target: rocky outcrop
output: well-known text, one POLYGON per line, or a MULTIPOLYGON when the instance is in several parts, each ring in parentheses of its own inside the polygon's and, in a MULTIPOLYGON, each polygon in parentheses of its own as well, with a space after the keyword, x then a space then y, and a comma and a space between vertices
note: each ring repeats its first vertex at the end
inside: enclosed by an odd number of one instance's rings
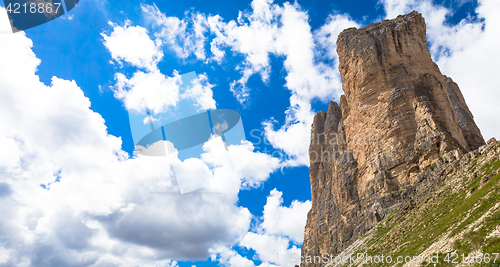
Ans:
POLYGON ((307 259, 325 254, 336 255, 369 230, 390 212, 398 207, 409 197, 407 189, 422 180, 422 172, 449 152, 461 154, 483 145, 484 141, 457 85, 449 78, 441 74, 437 65, 433 62, 427 46, 425 21, 419 13, 413 12, 407 15, 369 25, 361 29, 349 28, 340 33, 337 43, 339 66, 345 95, 340 98, 340 106, 331 101, 327 112, 322 111, 316 114, 312 127, 310 151, 310 173, 312 197, 312 208, 308 215, 302 252, 305 262, 302 266, 321 266, 317 263, 308 263, 307 259))
POLYGON ((408 196, 401 205, 387 216, 373 228, 333 258, 322 261, 324 267, 351 266, 433 266, 435 262, 437 266, 498 266, 498 262, 489 261, 490 265, 483 261, 484 254, 488 256, 497 251, 500 240, 500 227, 498 223, 500 216, 500 143, 493 137, 486 145, 462 155, 455 150, 447 153, 420 176, 421 180, 405 190, 408 196), (463 255, 467 255, 462 262, 450 260, 448 264, 446 256, 463 255), (384 263, 380 263, 380 255, 385 255, 384 263), (437 254, 441 255, 439 259, 431 258, 437 254), (413 255, 411 259, 402 255, 413 255), (364 254, 360 258, 359 253, 364 254))
POLYGON ((458 86, 450 77, 444 76, 448 92, 454 113, 458 123, 462 130, 463 135, 470 149, 471 150, 475 150, 484 145, 485 145, 484 139, 479 129, 473 120, 473 116, 467 105, 463 96, 458 86))

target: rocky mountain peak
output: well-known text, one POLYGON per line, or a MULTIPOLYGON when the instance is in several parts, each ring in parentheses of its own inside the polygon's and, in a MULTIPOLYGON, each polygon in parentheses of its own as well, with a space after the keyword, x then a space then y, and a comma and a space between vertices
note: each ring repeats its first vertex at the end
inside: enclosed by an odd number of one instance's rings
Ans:
MULTIPOLYGON (((416 11, 406 15, 372 24, 360 29, 348 28, 340 34, 337 41, 337 50, 339 57, 339 70, 342 78, 344 95, 340 99, 340 105, 331 101, 327 112, 321 111, 316 114, 311 131, 310 158, 310 173, 312 197, 312 208, 308 215, 302 252, 302 256, 319 256, 326 252, 334 256, 364 234, 408 197, 407 189, 418 183, 423 171, 440 159, 452 153, 457 156, 476 149, 485 144, 484 140, 457 84, 450 78, 443 75, 432 59, 427 44, 425 19, 416 11)), ((306 263, 302 266, 321 266, 306 263)))

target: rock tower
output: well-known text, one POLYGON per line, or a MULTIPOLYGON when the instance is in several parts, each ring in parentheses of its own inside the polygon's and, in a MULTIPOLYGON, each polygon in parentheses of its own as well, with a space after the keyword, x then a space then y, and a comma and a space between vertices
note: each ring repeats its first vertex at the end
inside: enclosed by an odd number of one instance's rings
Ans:
MULTIPOLYGON (((337 41, 337 49, 344 94, 340 99, 340 105, 331 101, 327 112, 321 111, 316 114, 311 131, 310 158, 310 174, 312 197, 312 208, 308 215, 302 252, 302 256, 320 256, 324 253, 336 255, 370 229, 390 212, 401 205, 408 196, 407 189, 419 181, 422 172, 431 166, 437 160, 450 152, 462 154, 486 144, 476 125, 457 84, 450 78, 443 75, 432 59, 427 45, 425 20, 420 14, 415 11, 409 14, 370 25, 360 29, 348 28, 340 34, 337 41)), ((301 266, 322 266, 306 262, 301 266)))

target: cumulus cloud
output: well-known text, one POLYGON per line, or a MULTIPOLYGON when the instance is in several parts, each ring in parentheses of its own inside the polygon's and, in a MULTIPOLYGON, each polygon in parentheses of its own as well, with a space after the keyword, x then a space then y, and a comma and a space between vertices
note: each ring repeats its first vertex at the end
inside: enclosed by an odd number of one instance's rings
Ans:
MULTIPOLYGON (((155 42, 149 36, 146 29, 139 26, 131 26, 131 22, 127 21, 123 27, 111 22, 112 30, 109 35, 102 33, 104 40, 104 44, 114 59, 119 62, 125 61, 136 67, 145 69, 145 71, 138 70, 128 79, 124 73, 116 73, 115 76, 116 83, 113 89, 116 98, 122 100, 127 110, 134 110, 142 113, 150 111, 156 114, 162 113, 177 105, 179 101, 186 99, 190 99, 195 102, 199 110, 214 109, 216 105, 213 95, 212 89, 214 85, 210 83, 208 77, 203 74, 199 74, 190 84, 186 86, 185 91, 181 92, 179 87, 182 83, 181 76, 175 70, 171 77, 167 76, 160 72, 157 66, 163 55, 161 48, 161 42, 159 37, 155 42)), ((144 12, 159 12, 156 7, 143 6, 144 12)))
POLYGON ((113 27, 113 32, 108 35, 104 33, 101 34, 104 40, 104 44, 111 53, 113 59, 120 63, 124 61, 134 66, 149 70, 153 70, 156 68, 156 64, 162 59, 163 55, 161 48, 161 44, 160 40, 154 41, 149 38, 147 30, 145 28, 137 26, 131 26, 131 21, 126 21, 124 26, 120 26, 112 23, 109 24, 113 27))
POLYGON ((272 4, 272 0, 256 0, 251 3, 253 12, 240 12, 237 21, 232 20, 226 23, 221 16, 210 16, 207 20, 208 25, 211 32, 215 37, 211 42, 211 49, 214 55, 214 59, 219 62, 225 54, 224 49, 228 48, 235 53, 244 55, 245 60, 238 68, 243 76, 240 79, 231 83, 231 90, 241 103, 245 102, 249 96, 249 90, 246 85, 249 78, 255 73, 259 73, 264 81, 268 81, 270 68, 269 54, 275 51, 275 43, 278 33, 278 27, 277 20, 281 12, 279 8, 272 4))
POLYGON ((267 203, 264 207, 262 227, 267 234, 280 235, 289 237, 295 243, 300 244, 303 242, 303 238, 307 215, 311 207, 311 202, 309 201, 301 202, 294 200, 289 208, 281 206, 283 201, 282 197, 282 193, 274 189, 271 192, 267 199, 267 203))
POLYGON ((337 46, 331 46, 343 27, 358 25, 347 16, 329 16, 327 23, 317 30, 314 34, 310 32, 307 14, 291 6, 285 7, 283 22, 282 48, 285 52, 286 58, 284 63, 288 73, 286 77, 286 87, 293 92, 289 102, 291 106, 287 111, 286 123, 276 131, 269 122, 264 124, 266 135, 274 147, 281 149, 291 156, 291 160, 283 164, 293 166, 309 164, 308 153, 310 130, 314 114, 311 110, 311 101, 317 98, 324 100, 338 99, 342 92, 340 75, 338 71, 338 62, 335 50, 337 46), (317 60, 324 51, 330 58, 330 63, 326 64, 317 60), (296 140, 292 141, 295 136, 296 140))
POLYGON ((186 13, 190 16, 181 20, 176 17, 167 17, 154 5, 141 4, 143 15, 159 30, 154 34, 167 45, 171 49, 172 49, 179 58, 184 59, 188 58, 190 55, 194 55, 197 59, 204 60, 206 59, 206 55, 204 46, 205 44, 206 20, 205 16, 199 13, 186 13))
POLYGON ((114 90, 116 98, 122 100, 127 110, 135 110, 139 112, 145 112, 146 110, 150 110, 156 114, 164 112, 171 107, 176 105, 180 97, 179 86, 181 83, 181 76, 176 72, 174 72, 173 77, 168 77, 156 70, 155 71, 146 73, 138 70, 130 79, 127 79, 125 75, 121 73, 115 74, 116 83, 114 90))
POLYGON ((212 255, 211 257, 212 261, 216 261, 220 262, 223 266, 232 267, 255 267, 255 266, 254 262, 242 256, 235 251, 229 248, 221 246, 214 248, 211 251, 212 255))
POLYGON ((497 44, 500 40, 500 33, 497 29, 500 25, 500 20, 497 15, 500 10, 500 2, 492 0, 478 0, 478 6, 475 10, 478 19, 465 18, 455 25, 451 25, 446 22, 446 16, 452 15, 454 11, 428 1, 398 0, 382 0, 388 18, 392 18, 400 14, 408 13, 412 10, 416 10, 422 13, 426 20, 428 30, 427 34, 431 53, 443 73, 452 78, 458 83, 470 109, 475 116, 475 120, 486 139, 495 136, 500 136, 500 124, 497 123, 496 112, 498 105, 497 100, 500 96, 497 83, 494 78, 500 70, 497 63, 500 59, 500 48, 497 44))
POLYGON ((279 160, 267 154, 257 152, 253 152, 254 148, 253 144, 247 141, 243 141, 240 145, 230 145, 227 152, 220 137, 211 142, 206 143, 204 148, 207 153, 203 154, 201 158, 208 165, 214 168, 215 180, 210 186, 213 186, 212 190, 219 192, 235 186, 237 191, 241 188, 246 188, 257 187, 267 180, 272 172, 279 168, 279 160), (226 174, 236 173, 232 176, 239 177, 236 184, 234 179, 226 174), (216 174, 222 174, 219 176, 216 174))
POLYGON ((180 88, 182 81, 181 76, 176 70, 171 77, 167 76, 156 70, 149 72, 136 71, 130 79, 121 73, 115 73, 115 79, 116 83, 113 88, 116 98, 123 102, 127 110, 132 110, 143 113, 148 110, 156 114, 162 113, 170 110, 183 100, 189 100, 193 101, 198 111, 216 108, 216 102, 213 98, 213 93, 212 89, 215 85, 210 83, 208 77, 204 74, 200 74, 188 84, 182 92, 180 88))
MULTIPOLYGON (((300 244, 302 243, 307 214, 310 209, 311 205, 310 201, 301 202, 297 201, 293 201, 290 207, 286 207, 282 206, 282 193, 273 189, 267 199, 267 203, 264 207, 264 214, 262 218, 262 222, 256 227, 257 232, 249 232, 239 241, 238 246, 249 250, 253 250, 257 259, 263 263, 258 267, 276 266, 291 267, 295 266, 295 262, 300 255, 300 248, 290 243, 300 244)), ((217 260, 226 266, 255 266, 253 262, 238 254, 235 250, 222 246, 218 246, 211 250, 213 260, 217 260)))
MULTIPOLYGON (((213 148, 207 143, 204 156, 196 164, 203 163, 210 177, 209 190, 223 188, 222 194, 192 194, 180 195, 171 168, 162 157, 130 156, 121 149, 121 139, 108 134, 102 117, 90 109, 90 102, 75 81, 69 81, 53 77, 50 86, 44 85, 35 73, 40 62, 32 50, 33 42, 23 33, 2 36, 0 45, 0 143, 3 149, 0 162, 0 237, 0 263, 10 266, 106 266, 110 265, 177 266, 177 259, 207 259, 211 248, 221 245, 230 246, 237 243, 248 231, 252 216, 246 208, 237 206, 238 193, 241 188, 263 182, 278 165, 269 155, 253 153, 251 143, 235 146, 234 159, 235 173, 232 166, 225 164, 227 155, 221 140, 217 138, 213 148), (51 186, 42 189, 42 184, 51 186)), ((116 58, 146 70, 145 74, 155 73, 149 64, 153 57, 141 55, 134 57, 125 52, 118 52, 116 58)), ((0 30, 9 29, 4 10, 0 8, 0 30)), ((133 86, 141 86, 140 82, 131 78, 133 86)), ((113 51, 123 51, 116 46, 113 51)))
POLYGON ((176 105, 179 100, 179 86, 181 83, 181 77, 176 71, 171 78, 164 75, 158 70, 157 65, 163 55, 159 41, 155 42, 151 40, 145 28, 138 26, 130 26, 131 22, 127 21, 123 27, 113 23, 109 23, 112 28, 111 34, 100 33, 104 39, 104 44, 110 53, 113 59, 118 62, 125 61, 136 67, 145 69, 145 71, 138 70, 131 78, 127 78, 124 74, 120 73, 115 74, 116 84, 114 88, 115 96, 124 102, 125 106, 128 110, 135 110, 139 112, 144 112, 148 109, 156 113, 164 112, 168 108, 176 105))
POLYGON ((272 145, 288 154, 289 160, 282 165, 287 166, 308 165, 309 130, 314 114, 311 110, 310 102, 316 98, 324 101, 336 98, 341 94, 341 82, 337 67, 335 48, 336 36, 346 27, 358 26, 355 22, 346 15, 332 15, 328 17, 326 24, 313 33, 309 25, 307 13, 301 9, 299 5, 286 3, 282 5, 274 4, 272 0, 254 0, 251 5, 252 11, 240 12, 237 20, 226 22, 219 16, 208 16, 207 21, 210 31, 215 37, 211 42, 212 53, 218 62, 226 54, 224 49, 229 48, 232 52, 244 56, 244 60, 238 67, 242 75, 240 79, 231 83, 231 89, 238 100, 243 104, 250 95, 246 83, 251 76, 257 73, 261 76, 264 82, 268 81, 270 69, 270 54, 284 58, 284 66, 287 74, 285 88, 291 91, 290 106, 287 112, 286 122, 279 129, 275 129, 275 124, 272 119, 264 123, 265 134, 272 145), (323 54, 328 55, 328 63, 324 62, 323 54))
POLYGON ((300 255, 300 249, 295 246, 289 247, 289 240, 283 237, 265 234, 259 234, 250 232, 238 243, 245 248, 254 250, 259 259, 264 262, 274 264, 285 267, 293 266, 296 265, 291 262, 292 254, 296 255, 300 255))
POLYGON ((246 85, 250 77, 258 73, 265 84, 269 81, 271 66, 270 55, 284 59, 286 87, 291 92, 290 103, 285 122, 279 127, 271 117, 263 124, 266 136, 273 146, 287 154, 287 160, 281 166, 295 166, 308 165, 309 130, 314 114, 311 110, 311 101, 316 100, 326 101, 339 97, 342 91, 335 46, 337 35, 345 28, 358 25, 346 15, 330 15, 327 19, 325 25, 313 33, 310 26, 308 14, 297 4, 284 3, 283 5, 276 4, 271 0, 254 0, 251 4, 251 10, 240 12, 237 18, 227 22, 219 15, 206 15, 190 12, 181 20, 174 17, 168 17, 161 13, 156 6, 143 5, 143 12, 155 25, 163 27, 155 35, 164 37, 171 41, 170 45, 175 51, 180 51, 179 44, 187 42, 183 47, 190 52, 178 52, 179 58, 186 58, 188 54, 203 51, 204 43, 210 39, 211 55, 208 60, 222 63, 225 57, 234 56, 243 56, 244 60, 235 67, 242 74, 239 79, 230 82, 230 89, 240 103, 245 104, 250 96, 250 88, 246 85), (195 30, 187 30, 187 24, 192 24, 195 30))
POLYGON ((282 166, 293 166, 309 165, 309 160, 308 149, 310 141, 310 129, 315 114, 311 110, 311 104, 301 100, 301 105, 297 105, 289 108, 286 112, 286 120, 283 126, 276 129, 277 122, 273 119, 263 122, 264 130, 265 135, 274 148, 280 149, 282 151, 287 155, 284 162, 282 162, 282 166))
POLYGON ((182 96, 182 98, 190 98, 195 102, 198 109, 201 110, 216 109, 216 102, 213 98, 213 93, 212 89, 214 85, 209 83, 207 76, 203 74, 199 74, 196 79, 191 82, 191 86, 187 88, 185 93, 182 96))

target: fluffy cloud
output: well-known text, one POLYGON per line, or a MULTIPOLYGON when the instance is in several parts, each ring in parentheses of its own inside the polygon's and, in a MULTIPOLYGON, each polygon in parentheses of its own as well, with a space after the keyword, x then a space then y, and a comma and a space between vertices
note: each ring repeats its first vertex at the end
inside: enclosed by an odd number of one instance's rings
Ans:
POLYGON ((213 97, 213 93, 212 89, 214 85, 210 83, 208 77, 204 74, 200 74, 183 90, 179 89, 182 83, 181 76, 175 70, 171 77, 164 75, 156 69, 151 72, 136 71, 129 80, 122 72, 115 74, 116 83, 113 89, 116 98, 122 100, 127 110, 134 110, 142 113, 148 110, 156 114, 162 113, 174 107, 182 100, 192 100, 195 104, 198 111, 216 108, 216 103, 213 97))
POLYGON ((314 99, 329 100, 342 94, 340 76, 337 69, 337 59, 335 51, 335 40, 340 31, 347 27, 358 26, 348 16, 336 15, 329 16, 325 25, 313 33, 308 22, 308 15, 296 4, 285 3, 281 6, 274 4, 272 0, 254 0, 251 5, 252 12, 240 12, 237 21, 224 22, 220 16, 208 16, 207 21, 210 31, 215 37, 211 42, 211 48, 215 59, 220 62, 225 53, 225 48, 229 48, 234 53, 243 55, 245 59, 238 68, 242 75, 240 79, 231 83, 231 89, 238 100, 243 103, 249 96, 249 90, 246 85, 249 78, 258 72, 265 83, 269 79, 270 63, 269 55, 273 54, 279 57, 284 57, 284 66, 287 73, 285 87, 293 93, 290 99, 290 107, 287 112, 286 122, 277 130, 272 119, 264 123, 265 134, 272 145, 288 154, 290 160, 284 162, 284 166, 308 165, 308 151, 310 127, 314 114, 311 110, 310 102, 314 99), (325 58, 323 54, 327 55, 328 62, 334 62, 334 65, 324 63, 325 58))
POLYGON ((231 194, 245 188, 258 187, 269 178, 270 173, 274 172, 279 166, 279 160, 268 155, 258 152, 253 152, 254 147, 250 142, 244 141, 239 145, 230 145, 227 152, 225 149, 224 144, 221 138, 217 137, 204 145, 204 149, 205 153, 201 155, 201 159, 206 165, 210 166, 213 172, 213 178, 206 189, 211 192, 221 192, 231 194))
POLYGON ((289 247, 289 241, 287 238, 265 234, 259 234, 250 232, 238 243, 245 248, 254 250, 259 259, 264 262, 274 264, 285 267, 294 266, 291 261, 292 254, 296 255, 300 255, 300 249, 295 246, 289 247))
POLYGON ((275 129, 276 121, 272 119, 263 122, 265 136, 274 147, 279 149, 288 155, 282 165, 283 166, 294 166, 309 165, 309 160, 308 149, 310 141, 310 129, 314 116, 310 105, 311 104, 301 100, 301 105, 290 107, 286 112, 286 122, 281 128, 275 129))
MULTIPOLYGON (((244 257, 239 254, 234 250, 224 247, 218 247, 214 249, 213 248, 212 253, 213 253, 212 260, 220 262, 222 266, 233 267, 254 267, 256 266, 254 262, 244 257)), ((257 266, 260 267, 277 267, 280 265, 275 265, 268 262, 264 262, 257 266)), ((280 266, 285 267, 292 267, 296 265, 290 263, 290 254, 287 262, 280 266)), ((260 238, 260 236, 256 236, 254 233, 249 233, 254 237, 260 238)), ((291 250, 290 253, 296 253, 298 250, 291 250)), ((248 237, 247 240, 251 239, 251 237, 248 237)), ((272 250, 276 252, 276 248, 272 250)), ((272 244, 276 246, 276 243, 272 244)), ((269 258, 274 258, 273 256, 269 258)))
POLYGON ((148 109, 157 114, 158 113, 165 112, 169 108, 176 105, 180 97, 179 86, 181 83, 181 76, 175 71, 173 77, 168 77, 164 75, 157 70, 153 70, 155 71, 146 73, 141 71, 134 73, 132 78, 127 79, 125 75, 121 73, 115 74, 116 84, 114 90, 116 98, 117 98, 123 101, 127 110, 135 110, 139 112, 144 112, 148 109))
MULTIPOLYGON (((207 19, 210 30, 216 36, 211 43, 212 50, 221 51, 228 46, 232 51, 245 56, 244 65, 240 67, 243 77, 232 85, 239 84, 241 93, 236 93, 238 98, 244 100, 244 96, 248 96, 245 89, 248 78, 255 73, 260 73, 265 82, 269 77, 270 65, 269 54, 285 57, 284 63, 287 73, 285 85, 297 98, 308 101, 314 98, 330 99, 341 91, 340 77, 336 69, 328 64, 322 64, 317 60, 321 53, 315 54, 320 48, 325 49, 332 60, 336 58, 334 40, 341 30, 347 27, 358 26, 349 17, 338 15, 329 17, 326 24, 316 33, 317 44, 308 22, 308 15, 296 4, 292 5, 286 2, 283 6, 275 5, 272 0, 254 0, 251 5, 253 12, 240 12, 237 21, 224 22, 220 16, 212 16, 207 19)), ((225 53, 214 52, 215 57, 220 60, 219 56, 225 53)), ((292 99, 292 106, 298 104, 292 99)))
POLYGON ((114 89, 115 95, 118 99, 122 100, 128 110, 135 110, 141 112, 145 112, 147 108, 155 113, 163 112, 168 108, 176 105, 180 98, 179 87, 181 83, 181 76, 175 71, 173 77, 168 77, 164 75, 158 70, 157 65, 163 55, 161 48, 161 42, 151 40, 146 29, 139 26, 130 26, 131 22, 127 21, 123 27, 110 22, 113 29, 109 36, 102 32, 101 34, 104 39, 104 44, 110 53, 113 59, 119 63, 125 61, 136 67, 146 69, 146 72, 139 70, 129 79, 124 74, 120 73, 115 74, 116 84, 114 89))
POLYGON ((500 59, 500 48, 497 44, 500 40, 500 33, 497 29, 500 25, 500 20, 497 15, 500 10, 500 2, 493 0, 479 0, 476 10, 478 20, 467 17, 454 26, 446 22, 446 16, 452 15, 453 11, 428 1, 398 0, 383 0, 388 19, 409 12, 414 9, 422 13, 426 20, 428 30, 427 34, 430 45, 431 54, 444 74, 451 77, 458 83, 470 109, 475 116, 475 120, 482 132, 483 136, 487 139, 493 136, 500 137, 500 126, 497 122, 496 111, 498 107, 497 100, 500 96, 497 83, 494 78, 500 70, 497 63, 500 59))
MULTIPOLYGON (((178 266, 172 259, 202 259, 208 257, 210 249, 219 245, 232 246, 247 234, 252 216, 247 209, 237 206, 238 192, 242 187, 262 183, 279 164, 268 155, 255 153, 250 143, 229 148, 236 169, 224 163, 228 156, 219 137, 206 144, 204 156, 195 162, 205 164, 211 177, 207 192, 180 195, 171 169, 162 157, 130 156, 121 150, 121 139, 108 134, 102 117, 90 109, 90 102, 75 82, 53 77, 50 86, 44 85, 35 73, 40 61, 32 51, 33 42, 22 33, 3 35, 0 45, 0 144, 3 149, 0 161, 0 248, 0 263, 9 266, 105 266, 109 265, 178 266), (222 194, 209 194, 215 190, 222 189, 222 194)), ((150 56, 129 56, 128 52, 117 52, 115 58, 145 69, 147 74, 154 73, 150 56)), ((137 28, 127 27, 117 29, 120 34, 108 36, 107 45, 129 30, 145 32, 137 28)), ((4 10, 0 9, 0 30, 10 29, 4 10)), ((206 89, 193 89, 193 96, 207 98, 206 89)), ((133 86, 142 86, 138 80, 133 86)), ((212 101, 202 105, 213 105, 212 101)), ((115 51, 123 51, 118 46, 115 51)))
POLYGON ((275 189, 271 191, 270 195, 267 199, 267 204, 264 206, 263 221, 261 225, 265 232, 269 234, 286 236, 299 245, 303 242, 303 238, 307 215, 311 207, 311 202, 309 201, 303 202, 293 201, 290 207, 285 207, 281 206, 283 201, 282 197, 282 193, 275 189))
POLYGON ((300 165, 308 165, 308 150, 310 134, 310 128, 314 116, 310 104, 313 99, 318 98, 324 100, 338 99, 342 91, 340 75, 338 71, 338 60, 335 52, 336 46, 331 46, 343 27, 358 25, 346 16, 329 16, 327 23, 317 30, 314 34, 310 32, 307 14, 296 7, 286 6, 283 16, 283 30, 281 48, 286 57, 284 64, 288 73, 286 77, 286 87, 293 92, 289 102, 291 106, 288 110, 285 125, 276 131, 269 122, 265 124, 265 134, 274 146, 281 149, 291 156, 291 160, 284 164, 293 166, 300 165), (333 65, 324 63, 320 60, 323 53, 329 56, 330 61, 333 65))
MULTIPOLYGON (((264 214, 262 218, 262 222, 256 227, 257 232, 249 232, 239 241, 238 246, 255 252, 255 257, 263 263, 258 267, 276 266, 291 267, 295 266, 295 262, 300 254, 300 248, 292 244, 291 241, 297 244, 302 243, 307 214, 310 209, 311 205, 310 201, 303 202, 293 201, 290 207, 282 207, 282 193, 273 189, 267 199, 267 203, 264 207, 264 214)), ((230 248, 219 246, 211 250, 213 260, 217 260, 226 266, 255 266, 253 262, 245 258, 230 248)))
POLYGON ((194 100, 199 110, 203 110, 214 109, 216 108, 216 102, 213 98, 213 93, 212 89, 215 85, 210 84, 206 75, 200 74, 197 78, 192 81, 192 85, 188 87, 182 97, 194 100))
MULTIPOLYGON (((125 74, 116 72, 115 77, 116 83, 113 89, 116 97, 124 102, 126 109, 141 112, 149 110, 156 114, 164 112, 177 105, 178 102, 185 99, 190 99, 195 102, 199 110, 204 110, 216 108, 216 104, 213 95, 212 89, 214 85, 210 84, 207 76, 202 74, 198 75, 185 89, 182 93, 179 87, 182 83, 181 77, 175 70, 171 77, 165 75, 160 72, 157 65, 162 56, 161 41, 154 41, 150 39, 146 29, 139 26, 130 26, 131 22, 127 21, 124 27, 110 23, 113 29, 109 35, 102 33, 104 40, 104 44, 112 56, 118 63, 125 61, 139 68, 145 68, 146 71, 137 70, 131 78, 127 78, 125 74)), ((144 12, 150 12, 157 11, 156 7, 143 6, 144 12)))
POLYGON ((211 43, 211 49, 214 55, 214 59, 219 62, 225 54, 224 49, 228 46, 234 53, 245 55, 245 60, 238 68, 243 76, 237 81, 233 81, 230 85, 233 93, 242 104, 250 96, 246 84, 249 78, 256 73, 260 73, 263 81, 267 81, 269 77, 270 65, 269 54, 275 50, 275 44, 278 33, 278 25, 276 20, 280 16, 281 10, 272 4, 272 0, 256 0, 251 3, 253 12, 240 12, 237 21, 232 20, 226 24, 221 16, 210 16, 207 20, 210 30, 215 36, 211 43))
POLYGON ((124 26, 120 26, 110 23, 114 30, 109 36, 104 33, 101 34, 104 40, 104 44, 111 53, 112 58, 118 62, 124 61, 134 66, 151 70, 155 69, 157 64, 163 56, 161 49, 161 43, 158 39, 156 42, 151 40, 146 29, 138 26, 131 26, 131 21, 126 21, 124 26))
POLYGON ((198 13, 197 14, 187 13, 191 16, 181 20, 176 17, 168 17, 161 13, 159 9, 155 5, 151 6, 152 5, 141 4, 142 10, 146 18, 152 23, 155 28, 161 29, 154 34, 167 45, 171 49, 172 49, 179 58, 185 59, 192 55, 201 60, 205 60, 206 56, 204 46, 205 42, 206 22, 206 17, 198 13))
MULTIPOLYGON (((342 91, 340 76, 337 69, 337 58, 335 50, 336 36, 345 28, 358 25, 346 15, 330 15, 324 26, 313 33, 309 25, 307 12, 303 11, 299 5, 286 3, 282 5, 274 4, 272 0, 254 0, 251 4, 252 11, 240 12, 237 19, 226 22, 219 15, 207 16, 190 13, 182 20, 164 15, 154 6, 143 5, 144 14, 153 21, 155 25, 163 25, 157 36, 168 36, 168 40, 198 40, 185 46, 190 51, 195 51, 194 47, 198 47, 200 52, 208 37, 202 38, 200 34, 206 33, 213 36, 210 45, 212 54, 210 59, 220 63, 227 55, 227 50, 231 51, 232 55, 245 57, 236 68, 241 74, 241 78, 230 83, 230 90, 243 105, 250 95, 250 90, 247 86, 248 79, 255 74, 259 74, 264 82, 268 81, 271 68, 270 55, 284 58, 284 66, 286 71, 285 86, 291 93, 290 104, 284 124, 278 128, 272 117, 263 124, 267 138, 275 148, 280 149, 289 156, 282 166, 293 166, 308 165, 308 152, 310 128, 314 114, 311 110, 311 101, 318 99, 324 101, 339 97, 342 91), (197 30, 193 32, 185 30, 187 21, 191 21, 197 30)), ((175 50, 178 44, 173 41, 170 46, 175 50)), ((190 53, 178 53, 182 59, 190 53)))
POLYGON ((255 266, 254 262, 242 256, 235 251, 226 247, 217 247, 211 250, 212 256, 212 261, 216 261, 220 262, 223 266, 232 267, 255 267, 255 266))
POLYGON ((254 250, 259 260, 267 264, 275 264, 279 266, 296 266, 292 262, 292 258, 297 257, 300 253, 300 249, 294 245, 290 245, 291 241, 297 244, 302 244, 307 215, 311 207, 311 201, 300 202, 295 200, 289 207, 282 206, 282 192, 273 189, 267 198, 267 202, 264 208, 262 222, 257 228, 257 233, 251 232, 247 233, 239 243, 239 246, 254 250))

